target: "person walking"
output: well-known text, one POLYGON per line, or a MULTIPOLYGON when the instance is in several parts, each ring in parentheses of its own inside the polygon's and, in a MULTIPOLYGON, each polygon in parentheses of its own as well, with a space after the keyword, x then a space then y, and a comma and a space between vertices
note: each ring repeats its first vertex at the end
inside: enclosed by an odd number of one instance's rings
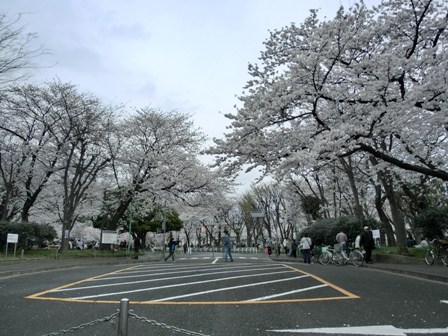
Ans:
POLYGON ((291 246, 290 256, 294 258, 298 257, 297 256, 297 248, 298 246, 295 240, 296 239, 292 239, 291 246))
POLYGON ((372 251, 374 247, 375 243, 373 237, 373 235, 368 226, 364 226, 364 232, 361 234, 360 239, 360 246, 365 252, 365 259, 366 263, 373 263, 371 256, 372 255, 372 251))
POLYGON ((132 258, 137 259, 139 258, 140 241, 140 238, 136 236, 134 238, 133 245, 134 253, 134 257, 132 258))
POLYGON ((230 236, 228 231, 226 230, 224 230, 224 261, 227 262, 230 258, 230 262, 234 262, 233 257, 231 253, 232 248, 232 244, 230 236))
POLYGON ((347 241, 348 243, 348 238, 346 234, 342 231, 340 231, 336 236, 336 238, 335 238, 338 244, 340 244, 342 250, 346 251, 347 241))
POLYGON ((169 253, 169 254, 165 259, 166 262, 171 256, 173 262, 174 260, 174 254, 176 246, 179 242, 180 241, 175 241, 173 237, 171 237, 168 243, 169 253))
POLYGON ((355 239, 355 249, 359 250, 361 249, 360 244, 361 235, 357 235, 357 237, 355 239))
POLYGON ((302 255, 303 255, 304 263, 311 264, 311 250, 312 242, 311 238, 306 235, 304 235, 301 240, 300 243, 302 255))

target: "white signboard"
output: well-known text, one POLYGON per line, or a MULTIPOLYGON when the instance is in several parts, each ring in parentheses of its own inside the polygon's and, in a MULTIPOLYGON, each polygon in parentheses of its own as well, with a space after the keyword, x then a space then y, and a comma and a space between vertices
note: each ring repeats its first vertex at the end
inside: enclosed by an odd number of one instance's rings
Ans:
POLYGON ((251 217, 256 218, 263 218, 265 216, 264 212, 251 212, 251 217))
POLYGON ((372 230, 372 234, 374 239, 379 238, 380 238, 380 230, 376 229, 378 230, 372 230))
POLYGON ((104 244, 116 244, 117 240, 117 233, 114 231, 103 231, 102 234, 102 239, 101 243, 104 244))
POLYGON ((8 233, 7 236, 7 243, 18 243, 18 236, 20 235, 16 234, 8 233))

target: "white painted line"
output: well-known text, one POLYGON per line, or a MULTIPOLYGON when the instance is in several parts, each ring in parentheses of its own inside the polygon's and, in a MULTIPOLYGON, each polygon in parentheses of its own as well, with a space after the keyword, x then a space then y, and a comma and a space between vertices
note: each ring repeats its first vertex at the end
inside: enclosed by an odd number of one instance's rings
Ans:
POLYGON ((448 333, 448 328, 434 328, 432 329, 401 329, 407 334, 442 334, 447 335, 448 333))
MULTIPOLYGON (((247 270, 242 269, 240 270, 222 270, 214 272, 204 273, 199 273, 180 276, 176 273, 167 273, 173 275, 172 277, 159 278, 143 280, 104 284, 100 285, 83 286, 77 287, 69 287, 55 290, 51 292, 62 292, 79 290, 99 288, 126 285, 131 285, 135 284, 153 282, 171 280, 184 279, 189 278, 206 276, 213 275, 234 273, 243 272, 247 272, 247 270)), ((289 273, 293 272, 292 270, 281 268, 285 270, 277 273, 289 273)), ((251 271, 257 271, 262 270, 263 272, 266 268, 259 268, 257 269, 251 269, 251 271)), ((253 274, 248 276, 254 276, 253 274)))
POLYGON ((326 284, 321 284, 323 285, 318 285, 306 288, 303 288, 295 290, 282 293, 275 294, 268 296, 261 297, 248 300, 245 301, 249 302, 258 301, 263 301, 278 297, 293 294, 310 290, 312 290, 329 286, 326 284))
POLYGON ((216 264, 220 258, 215 258, 215 259, 212 263, 212 264, 216 264))
POLYGON ((271 332, 284 333, 289 333, 311 334, 315 333, 320 334, 329 334, 333 335, 337 334, 356 335, 366 335, 383 336, 387 335, 394 336, 406 336, 409 334, 442 334, 446 335, 448 332, 448 328, 442 328, 410 329, 402 329, 389 325, 383 326, 371 326, 351 327, 329 328, 321 328, 299 329, 270 330, 267 330, 271 332))
MULTIPOLYGON (((117 279, 126 279, 133 278, 150 277, 154 277, 162 275, 173 274, 174 268, 167 268, 163 270, 158 269, 157 271, 152 270, 148 270, 141 274, 134 274, 138 272, 125 272, 115 274, 117 275, 88 280, 91 282, 96 282, 117 279)), ((216 270, 216 268, 211 268, 208 264, 207 266, 190 268, 176 269, 175 272, 176 274, 187 273, 202 271, 216 270)))
POLYGON ((373 335, 402 336, 407 336, 401 330, 396 328, 393 326, 366 326, 362 327, 352 327, 330 328, 321 328, 299 329, 271 330, 268 330, 272 332, 289 333, 296 333, 309 334, 313 333, 324 334, 329 334, 333 335, 338 334, 344 334, 351 335, 349 334, 362 335, 373 335))
MULTIPOLYGON (((189 267, 177 268, 175 269, 171 267, 167 268, 164 270, 157 269, 158 272, 154 272, 154 270, 146 270, 146 273, 142 274, 133 274, 134 272, 125 272, 115 273, 118 275, 85 280, 91 282, 102 281, 114 279, 139 278, 137 277, 153 277, 162 275, 173 274, 174 269, 176 275, 183 273, 187 273, 209 271, 216 270, 216 267, 212 267, 209 265, 202 265, 204 266, 189 267), (127 275, 131 273, 133 275, 127 275)), ((241 269, 246 271, 251 270, 262 270, 266 268, 260 268, 259 269, 260 265, 245 266, 247 264, 244 264, 244 269, 241 269)), ((278 268, 284 268, 280 264, 278 268)), ((238 266, 233 268, 241 267, 239 263, 238 266)))
POLYGON ((274 280, 248 284, 237 286, 221 288, 212 290, 192 293, 176 296, 150 301, 148 302, 162 302, 182 298, 195 296, 208 294, 216 292, 225 291, 234 289, 238 289, 257 286, 262 285, 280 282, 295 280, 301 278, 307 277, 307 275, 301 275, 303 276, 292 277, 294 278, 280 279, 274 280))
MULTIPOLYGON (((244 278, 255 277, 259 277, 261 274, 252 274, 250 275, 246 275, 231 277, 216 279, 206 280, 194 282, 168 285, 156 287, 144 288, 134 290, 130 290, 118 292, 106 293, 94 295, 75 297, 69 299, 76 300, 80 300, 96 298, 116 295, 120 295, 154 290, 171 288, 178 287, 193 285, 231 280, 244 278)), ((263 275, 276 274, 287 273, 292 271, 288 270, 286 271, 273 272, 263 273, 263 275)))
POLYGON ((448 304, 448 300, 442 300, 439 302, 443 303, 448 304))

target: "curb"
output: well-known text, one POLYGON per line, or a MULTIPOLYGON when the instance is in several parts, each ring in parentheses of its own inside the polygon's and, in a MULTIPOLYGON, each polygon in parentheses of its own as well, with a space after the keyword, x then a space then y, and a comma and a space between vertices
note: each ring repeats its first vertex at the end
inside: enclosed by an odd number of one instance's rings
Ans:
MULTIPOLYGON (((445 283, 448 283, 448 267, 447 269, 440 263, 430 266, 425 263, 424 259, 415 258, 413 257, 393 255, 373 255, 374 264, 364 265, 368 269, 411 276, 413 277, 445 283), (421 270, 406 269, 405 267, 411 267, 414 266, 427 268, 427 271, 421 270), (438 272, 441 274, 430 270, 436 270, 435 268, 444 270, 438 272)), ((270 260, 278 262, 293 262, 302 263, 301 258, 296 259, 283 257, 271 257, 270 260)))
MULTIPOLYGON (((448 283, 448 276, 444 276, 440 275, 414 271, 410 270, 398 269, 393 269, 389 267, 385 267, 377 265, 369 265, 369 269, 378 270, 393 273, 401 274, 424 279, 429 280, 441 282, 448 283)), ((430 267, 432 266, 427 266, 430 267)))

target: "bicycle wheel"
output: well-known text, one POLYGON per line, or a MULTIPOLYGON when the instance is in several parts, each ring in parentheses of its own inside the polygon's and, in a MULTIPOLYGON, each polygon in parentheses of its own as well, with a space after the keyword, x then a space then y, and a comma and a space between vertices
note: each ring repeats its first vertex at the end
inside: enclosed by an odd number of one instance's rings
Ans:
POLYGON ((364 261, 364 257, 362 253, 360 251, 356 250, 350 252, 350 257, 349 255, 350 260, 354 266, 358 267, 362 266, 364 261))
POLYGON ((341 266, 345 264, 345 259, 341 252, 335 252, 333 256, 333 260, 336 265, 341 266))
POLYGON ((350 259, 350 258, 344 250, 341 250, 341 254, 343 258, 343 263, 344 265, 348 263, 350 259))
POLYGON ((433 265, 435 259, 434 252, 431 250, 427 250, 425 257, 425 262, 429 265, 433 265))
POLYGON ((321 265, 326 265, 330 263, 331 258, 330 254, 328 252, 324 252, 320 254, 317 259, 318 263, 323 264, 321 265))
POLYGON ((440 258, 442 262, 445 265, 443 266, 448 266, 448 251, 446 251, 440 258))

